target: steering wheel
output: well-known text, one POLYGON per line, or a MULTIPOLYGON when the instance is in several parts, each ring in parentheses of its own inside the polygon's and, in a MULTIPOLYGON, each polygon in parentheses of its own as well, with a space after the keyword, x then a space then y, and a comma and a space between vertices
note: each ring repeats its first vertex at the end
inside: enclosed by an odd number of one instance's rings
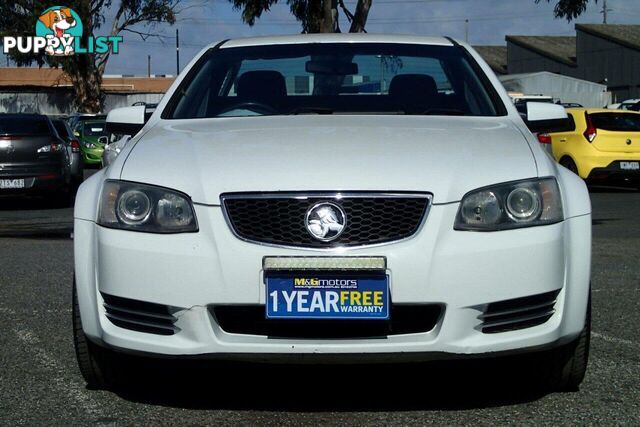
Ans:
POLYGON ((242 109, 252 111, 263 115, 274 114, 278 111, 272 106, 261 102, 255 101, 241 101, 233 105, 226 108, 219 112, 218 114, 222 114, 226 113, 230 111, 242 109))

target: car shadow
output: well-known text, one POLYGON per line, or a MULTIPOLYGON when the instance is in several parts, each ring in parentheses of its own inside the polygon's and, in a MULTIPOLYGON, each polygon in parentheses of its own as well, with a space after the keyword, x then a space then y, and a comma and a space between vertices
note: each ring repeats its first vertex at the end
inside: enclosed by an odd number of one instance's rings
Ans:
POLYGON ((58 238, 69 238, 73 228, 73 210, 70 206, 70 200, 53 200, 42 197, 21 196, 1 196, 0 201, 0 237, 58 238))
POLYGON ((137 403, 189 409, 245 410, 304 412, 342 412, 365 411, 370 412, 420 410, 458 410, 504 406, 535 401, 545 396, 546 392, 527 386, 522 373, 515 375, 513 369, 506 369, 503 361, 474 361, 434 362, 423 364, 347 365, 282 365, 245 363, 152 361, 138 367, 125 385, 115 392, 122 398, 137 403))

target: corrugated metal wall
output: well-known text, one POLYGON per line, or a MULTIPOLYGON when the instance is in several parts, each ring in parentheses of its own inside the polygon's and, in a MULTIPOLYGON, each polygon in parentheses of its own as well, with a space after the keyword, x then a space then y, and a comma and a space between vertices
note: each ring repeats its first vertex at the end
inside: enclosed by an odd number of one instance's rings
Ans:
MULTIPOLYGON (((55 115, 68 114, 76 112, 73 106, 73 95, 68 91, 55 90, 53 91, 39 91, 31 89, 18 91, 0 91, 0 113, 38 113, 55 115)), ((111 93, 106 95, 105 102, 105 113, 114 108, 130 106, 136 102, 158 103, 164 94, 113 94, 111 93)))
POLYGON ((601 108, 607 105, 610 101, 610 93, 606 92, 607 86, 567 77, 547 72, 526 74, 498 76, 507 91, 520 92, 524 94, 538 94, 550 96, 560 99, 563 102, 579 103, 585 107, 601 108))

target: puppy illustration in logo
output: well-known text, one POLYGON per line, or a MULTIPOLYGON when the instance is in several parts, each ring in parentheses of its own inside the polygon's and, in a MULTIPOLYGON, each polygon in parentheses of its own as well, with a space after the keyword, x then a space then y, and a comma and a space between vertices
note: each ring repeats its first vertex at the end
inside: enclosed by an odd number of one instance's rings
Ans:
POLYGON ((49 44, 45 50, 47 54, 57 56, 67 56, 75 54, 71 39, 76 35, 69 34, 69 30, 77 26, 78 22, 74 16, 74 12, 69 7, 59 7, 49 9, 42 14, 39 18, 39 22, 43 24, 51 33, 43 35, 48 39, 56 38, 60 39, 60 45, 56 48, 49 44))

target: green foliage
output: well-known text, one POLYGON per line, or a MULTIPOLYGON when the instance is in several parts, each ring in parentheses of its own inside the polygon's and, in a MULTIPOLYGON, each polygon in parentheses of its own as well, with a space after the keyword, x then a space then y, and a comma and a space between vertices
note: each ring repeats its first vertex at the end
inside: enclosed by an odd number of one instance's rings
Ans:
MULTIPOLYGON (((338 23, 338 13, 340 9, 351 23, 350 32, 362 32, 366 23, 369 10, 373 0, 358 0, 354 14, 348 10, 344 3, 344 0, 284 0, 289 7, 292 14, 301 24, 302 29, 302 33, 316 33, 326 31, 326 29, 340 31, 338 23), (327 14, 325 1, 331 3, 329 7, 332 13, 327 14), (327 19, 331 19, 333 22, 323 28, 323 23, 327 19)), ((278 0, 229 0, 233 5, 235 9, 241 11, 243 21, 252 27, 255 24, 256 20, 260 18, 264 12, 268 12, 274 4, 278 4, 278 0)))
MULTIPOLYGON (((589 0, 556 0, 558 1, 555 7, 554 12, 556 18, 564 18, 568 21, 575 19, 579 16, 586 11, 589 0)), ((537 4, 542 0, 535 0, 537 4)), ((553 0, 547 0, 547 2, 551 2, 553 0)), ((594 0, 595 4, 599 0, 594 0)))

